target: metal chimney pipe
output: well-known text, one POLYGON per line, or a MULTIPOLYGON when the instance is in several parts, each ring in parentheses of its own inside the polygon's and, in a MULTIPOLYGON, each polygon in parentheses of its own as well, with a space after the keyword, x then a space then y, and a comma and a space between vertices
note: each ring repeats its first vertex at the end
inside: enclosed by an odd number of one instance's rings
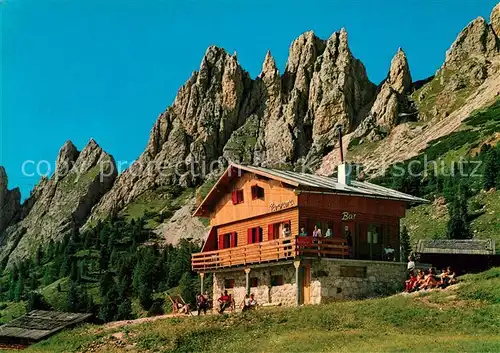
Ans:
POLYGON ((343 147, 342 142, 342 126, 339 126, 338 129, 338 134, 340 150, 340 156, 341 164, 344 163, 343 147))

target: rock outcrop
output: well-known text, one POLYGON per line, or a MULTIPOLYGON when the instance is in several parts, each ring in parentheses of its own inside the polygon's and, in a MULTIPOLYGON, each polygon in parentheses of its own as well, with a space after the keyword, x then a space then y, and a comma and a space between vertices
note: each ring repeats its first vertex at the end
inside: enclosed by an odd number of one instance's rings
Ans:
POLYGON ((408 96, 411 92, 412 84, 412 80, 407 58, 403 50, 400 47, 392 60, 389 72, 386 78, 378 87, 376 97, 371 107, 367 116, 353 134, 353 138, 360 138, 365 137, 369 141, 379 140, 386 136, 396 125, 409 119, 416 116, 416 112, 410 108, 410 104, 408 100, 408 96))
POLYGON ((8 257, 10 263, 31 253, 41 244, 50 240, 58 240, 64 235, 83 225, 90 213, 92 208, 98 201, 111 187, 117 175, 117 171, 113 157, 102 150, 92 139, 79 154, 71 142, 67 142, 61 149, 58 155, 56 169, 62 174, 55 174, 49 179, 43 178, 20 209, 18 213, 20 221, 6 229, 0 237, 1 250, 0 255, 0 262, 8 257), (67 165, 71 165, 68 171, 62 172, 67 165))
POLYGON ((497 37, 498 38, 500 38, 500 3, 498 3, 494 8, 491 13, 490 18, 490 22, 491 26, 497 37))
POLYGON ((489 77, 496 75, 500 68, 500 41, 494 29, 498 29, 499 18, 498 20, 499 5, 493 9, 491 16, 491 26, 484 18, 479 17, 472 21, 461 31, 452 45, 446 53, 446 59, 441 68, 437 71, 434 79, 415 93, 414 97, 419 109, 419 115, 425 120, 436 118, 440 119, 447 116, 462 105, 474 90, 482 84, 489 77))
POLYGON ((20 209, 20 200, 21 196, 19 188, 16 188, 12 190, 8 190, 8 179, 7 174, 4 167, 0 166, 0 234, 6 229, 9 224, 13 222, 20 209))

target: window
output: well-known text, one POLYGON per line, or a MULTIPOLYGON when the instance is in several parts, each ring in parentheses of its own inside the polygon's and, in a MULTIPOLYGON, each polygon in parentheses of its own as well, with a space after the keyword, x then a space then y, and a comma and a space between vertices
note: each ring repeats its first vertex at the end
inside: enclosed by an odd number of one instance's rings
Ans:
POLYGON ((264 199, 264 189, 261 187, 257 185, 255 185, 251 187, 251 190, 252 200, 259 199, 264 199))
POLYGON ((260 227, 253 227, 255 228, 250 228, 249 227, 247 237, 248 235, 247 243, 250 244, 261 242, 263 241, 263 235, 262 228, 260 227))
POLYGON ((241 189, 240 189, 232 192, 232 202, 234 205, 239 204, 244 202, 243 190, 241 189))
POLYGON ((275 275, 271 277, 271 286, 276 286, 283 285, 284 283, 283 275, 275 275))
POLYGON ((357 266, 340 266, 340 276, 343 277, 353 277, 366 278, 367 271, 367 267, 357 266))
POLYGON ((250 287, 258 287, 259 282, 257 277, 254 277, 250 278, 250 287))
POLYGON ((276 223, 274 224, 269 224, 268 227, 268 240, 280 239, 280 229, 281 223, 276 223))
POLYGON ((224 282, 224 287, 225 289, 229 289, 234 288, 235 284, 235 280, 233 279, 225 279, 224 282))
POLYGON ((225 249, 238 246, 237 245, 237 233, 235 232, 231 232, 233 233, 228 233, 220 235, 219 238, 219 250, 221 249, 225 249))

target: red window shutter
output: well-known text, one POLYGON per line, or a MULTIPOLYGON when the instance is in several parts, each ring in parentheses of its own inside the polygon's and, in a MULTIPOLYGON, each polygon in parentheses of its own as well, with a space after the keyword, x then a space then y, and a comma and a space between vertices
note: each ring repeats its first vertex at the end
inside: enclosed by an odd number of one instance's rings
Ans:
POLYGON ((236 247, 237 245, 237 234, 236 232, 232 232, 231 235, 231 247, 236 247))
POLYGON ((274 238, 274 224, 269 224, 268 227, 268 240, 273 240, 274 238))
POLYGON ((238 202, 238 195, 237 191, 233 191, 232 194, 232 201, 233 205, 236 205, 238 202))
POLYGON ((253 242, 252 236, 253 232, 253 229, 251 228, 250 227, 247 231, 247 242, 248 244, 252 244, 253 242))
POLYGON ((219 250, 223 249, 224 247, 224 236, 222 233, 220 236, 219 234, 219 239, 218 239, 219 241, 218 246, 219 250))
POLYGON ((257 241, 262 242, 263 240, 263 231, 262 227, 259 227, 257 228, 258 232, 258 238, 259 240, 257 241))

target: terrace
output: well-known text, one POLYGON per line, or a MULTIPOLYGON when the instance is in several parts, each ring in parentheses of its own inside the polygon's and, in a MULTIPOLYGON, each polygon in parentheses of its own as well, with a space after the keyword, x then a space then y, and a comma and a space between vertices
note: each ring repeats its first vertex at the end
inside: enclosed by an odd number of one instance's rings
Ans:
POLYGON ((323 237, 317 238, 303 236, 289 239, 291 240, 278 239, 237 247, 192 254, 192 267, 193 271, 203 272, 209 270, 214 270, 231 267, 240 266, 292 259, 298 256, 305 257, 315 257, 344 258, 348 257, 348 247, 344 239, 327 238, 323 237))

